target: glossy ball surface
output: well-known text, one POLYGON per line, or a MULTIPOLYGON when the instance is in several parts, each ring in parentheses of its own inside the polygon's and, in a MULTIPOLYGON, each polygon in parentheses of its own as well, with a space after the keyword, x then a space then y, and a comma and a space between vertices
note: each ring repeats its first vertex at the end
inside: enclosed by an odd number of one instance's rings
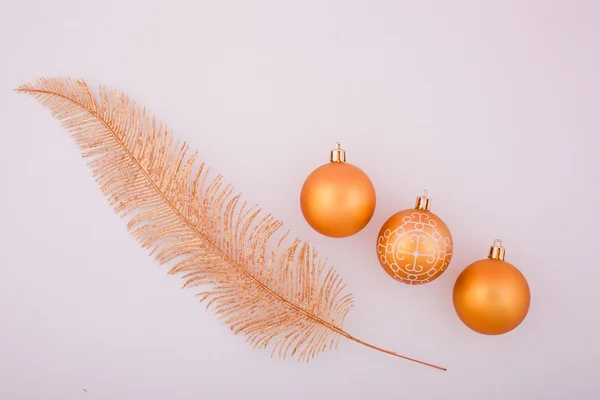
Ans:
POLYGON ((362 230, 372 218, 376 203, 376 196, 374 187, 368 176, 360 168, 345 162, 333 162, 319 167, 308 176, 301 190, 300 202, 303 215, 310 226, 318 232, 326 236, 338 238, 350 236, 362 230))
POLYGON ((504 334, 516 328, 524 319, 528 312, 530 304, 530 291, 527 281, 521 272, 514 266, 508 262, 494 259, 485 259, 476 262, 465 268, 458 277, 454 285, 453 296, 454 307, 460 319, 471 329, 481 334, 494 335, 504 334))

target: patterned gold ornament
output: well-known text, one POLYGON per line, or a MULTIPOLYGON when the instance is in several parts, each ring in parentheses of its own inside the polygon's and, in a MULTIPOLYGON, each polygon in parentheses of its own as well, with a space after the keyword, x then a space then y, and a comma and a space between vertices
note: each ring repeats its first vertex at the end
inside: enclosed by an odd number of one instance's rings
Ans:
POLYGON ((310 226, 318 232, 326 236, 338 238, 350 236, 362 230, 372 218, 376 204, 376 196, 374 187, 370 179, 362 170, 346 161, 345 152, 340 148, 340 144, 336 143, 330 155, 330 162, 319 167, 308 176, 301 190, 300 202, 303 215, 310 226))
POLYGON ((376 248, 378 259, 384 270, 393 278, 405 284, 418 285, 430 282, 436 279, 446 270, 452 257, 453 245, 451 234, 445 223, 436 215, 430 212, 430 200, 425 190, 425 196, 418 196, 415 208, 401 211, 395 214, 384 223, 378 234, 376 248))
POLYGON ((530 304, 530 291, 527 281, 521 272, 514 266, 504 260, 505 252, 502 240, 497 239, 491 248, 487 259, 479 260, 465 268, 457 278, 453 291, 453 302, 457 314, 463 323, 476 332, 489 335, 498 335, 506 333, 516 328, 525 318, 528 312, 530 304))
POLYGON ((196 169, 197 153, 187 156, 188 144, 175 144, 173 135, 146 110, 119 91, 107 91, 101 86, 98 99, 84 80, 52 78, 20 86, 17 90, 32 96, 48 109, 72 134, 91 167, 102 192, 119 215, 129 217, 128 229, 143 248, 149 249, 160 264, 173 263, 170 273, 181 275, 186 288, 204 288, 198 295, 235 334, 240 334, 255 348, 271 347, 271 354, 284 358, 290 355, 307 362, 327 349, 337 348, 339 339, 344 338, 378 351, 438 369, 443 368, 378 347, 352 336, 342 328, 345 317, 352 307, 353 299, 342 279, 333 268, 328 268, 311 245, 298 239, 288 239, 288 233, 279 233, 282 223, 269 214, 263 215, 257 207, 248 205, 220 175, 210 180, 208 169, 203 163, 196 169))

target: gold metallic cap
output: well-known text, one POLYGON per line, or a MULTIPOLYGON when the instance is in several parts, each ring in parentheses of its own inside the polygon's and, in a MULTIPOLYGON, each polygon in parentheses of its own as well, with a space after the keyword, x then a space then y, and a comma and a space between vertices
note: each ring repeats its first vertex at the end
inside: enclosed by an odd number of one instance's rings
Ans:
POLYGON ((339 142, 335 142, 335 147, 334 149, 330 151, 330 162, 346 162, 346 160, 345 151, 341 149, 340 144, 339 142))
POLYGON ((488 257, 489 259, 504 260, 505 254, 505 249, 503 246, 503 240, 499 239, 496 239, 490 249, 488 257))
POLYGON ((424 195, 422 196, 418 196, 416 202, 415 209, 427 211, 430 211, 430 203, 431 203, 427 190, 424 190, 424 195))

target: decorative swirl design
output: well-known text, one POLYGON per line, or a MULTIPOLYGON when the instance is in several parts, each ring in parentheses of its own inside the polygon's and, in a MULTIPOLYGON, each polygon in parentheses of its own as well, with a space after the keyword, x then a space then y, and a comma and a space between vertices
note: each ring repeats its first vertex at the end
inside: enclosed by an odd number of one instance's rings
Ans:
POLYGON ((377 247, 378 257, 382 266, 394 279, 407 284, 416 285, 430 282, 442 274, 449 264, 452 254, 452 239, 449 231, 445 224, 434 214, 426 211, 414 210, 405 210, 391 217, 383 226, 378 237, 377 247))

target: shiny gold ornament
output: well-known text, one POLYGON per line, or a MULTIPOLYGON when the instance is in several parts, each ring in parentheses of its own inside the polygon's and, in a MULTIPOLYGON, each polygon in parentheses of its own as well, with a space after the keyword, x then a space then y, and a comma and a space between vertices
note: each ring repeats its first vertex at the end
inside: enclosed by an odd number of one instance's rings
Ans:
POLYGON ((490 250, 488 258, 475 262, 464 269, 458 277, 454 286, 453 299, 455 309, 460 319, 470 328, 479 333, 490 335, 497 335, 506 333, 517 327, 527 315, 530 303, 530 291, 527 281, 521 272, 514 266, 504 260, 505 249, 501 240, 496 240, 490 250))
POLYGON ((269 214, 264 217, 259 210, 243 201, 240 194, 234 195, 232 185, 225 185, 220 175, 209 181, 208 169, 202 164, 199 169, 194 168, 197 154, 186 156, 187 144, 175 145, 172 134, 150 114, 119 91, 108 92, 101 86, 99 100, 94 96, 85 81, 59 78, 52 78, 21 86, 16 90, 30 95, 52 111, 54 116, 70 131, 90 165, 103 193, 118 214, 129 217, 128 229, 139 243, 154 254, 159 263, 174 262, 170 274, 180 274, 187 288, 205 287, 198 295, 234 333, 243 335, 254 348, 272 347, 271 356, 295 356, 302 361, 308 361, 325 350, 337 347, 339 339, 343 337, 370 348, 401 358, 439 369, 443 368, 377 347, 354 337, 342 329, 342 324, 353 303, 352 295, 346 292, 342 279, 333 268, 327 268, 310 244, 296 239, 286 245, 287 233, 277 234, 283 224, 269 214))
POLYGON ((318 168, 309 175, 301 190, 300 202, 303 215, 310 226, 318 232, 326 236, 338 238, 350 236, 362 230, 372 218, 376 204, 376 196, 374 187, 368 176, 359 168, 346 162, 345 152, 340 148, 340 144, 336 143, 330 155, 330 162, 318 168))
POLYGON ((376 249, 379 262, 385 271, 393 278, 405 284, 416 285, 427 283, 436 279, 446 270, 452 257, 453 245, 451 234, 445 223, 436 215, 430 212, 430 201, 426 190, 424 196, 418 196, 415 208, 401 211, 395 214, 384 223, 377 237, 376 249))

